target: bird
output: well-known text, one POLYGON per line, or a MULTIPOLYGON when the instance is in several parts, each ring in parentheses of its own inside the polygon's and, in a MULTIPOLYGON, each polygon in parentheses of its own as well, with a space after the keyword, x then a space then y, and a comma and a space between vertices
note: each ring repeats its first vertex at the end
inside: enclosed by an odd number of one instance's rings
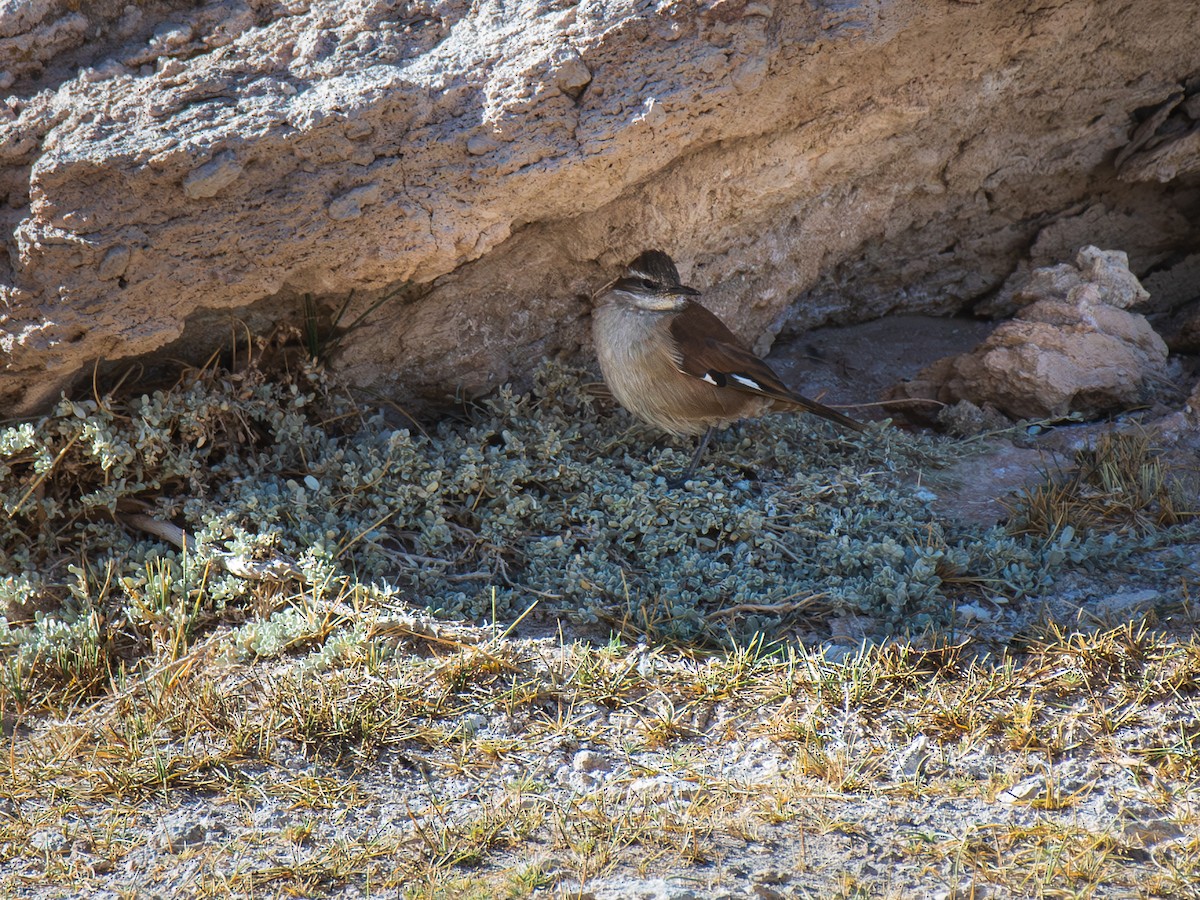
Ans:
POLYGON ((605 381, 616 400, 636 418, 676 436, 700 436, 696 451, 678 483, 689 481, 715 431, 745 419, 779 411, 808 411, 856 432, 866 431, 866 425, 790 390, 764 361, 748 349, 716 315, 695 299, 701 292, 681 283, 676 265, 666 252, 648 249, 632 260, 619 277, 596 293, 592 327, 596 355, 605 381))

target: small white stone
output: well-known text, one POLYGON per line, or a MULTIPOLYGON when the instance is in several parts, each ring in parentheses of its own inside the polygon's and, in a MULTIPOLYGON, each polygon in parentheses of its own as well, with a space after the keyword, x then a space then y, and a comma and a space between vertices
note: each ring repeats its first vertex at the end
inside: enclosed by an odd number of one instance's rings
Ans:
POLYGON ((178 23, 167 22, 156 28, 150 41, 150 46, 160 50, 171 50, 179 48, 188 42, 192 36, 192 29, 188 26, 178 23))
POLYGON ((609 761, 604 755, 593 750, 580 750, 573 755, 572 766, 576 771, 585 772, 592 772, 609 768, 609 761))
POLYGON ((968 879, 957 884, 953 887, 936 890, 930 896, 939 900, 964 900, 969 897, 973 900, 983 900, 991 894, 985 885, 975 885, 972 880, 968 879))
POLYGON ((928 740, 924 734, 918 734, 900 753, 894 765, 894 771, 898 777, 909 778, 916 778, 921 774, 930 755, 928 748, 928 740))
POLYGON ((487 716, 480 713, 469 713, 462 718, 461 723, 463 730, 469 734, 475 734, 487 728, 490 720, 487 716))
POLYGON ((56 854, 64 852, 68 846, 68 840, 60 833, 49 829, 36 831, 28 837, 29 845, 41 853, 50 854, 56 854))
POLYGON ((973 621, 986 622, 991 621, 994 617, 992 612, 977 604, 971 603, 957 605, 956 610, 957 614, 963 622, 969 622, 973 621))
POLYGON ((1037 799, 1044 794, 1046 782, 1045 777, 1040 774, 1026 779, 1001 792, 996 798, 999 802, 1011 805, 1018 803, 1027 802, 1037 799))
MULTIPOLYGON (((86 68, 81 71, 79 77, 82 82, 93 83, 109 79, 128 72, 127 68, 115 59, 106 59, 95 66, 86 68)), ((0 90, 4 87, 2 74, 0 74, 0 90)))
POLYGON ((171 78, 182 73, 187 69, 184 63, 177 59, 169 57, 163 57, 158 60, 159 66, 158 71, 158 75, 163 78, 171 78))

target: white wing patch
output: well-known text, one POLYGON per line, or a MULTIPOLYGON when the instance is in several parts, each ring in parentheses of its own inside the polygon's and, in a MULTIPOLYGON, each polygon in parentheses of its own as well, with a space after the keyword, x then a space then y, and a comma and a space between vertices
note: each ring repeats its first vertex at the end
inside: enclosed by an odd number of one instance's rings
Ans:
POLYGON ((750 378, 737 373, 730 373, 729 377, 746 388, 757 391, 762 391, 761 387, 757 382, 750 378))
POLYGON ((710 372, 706 372, 702 377, 702 380, 714 386, 719 386, 717 381, 710 372))

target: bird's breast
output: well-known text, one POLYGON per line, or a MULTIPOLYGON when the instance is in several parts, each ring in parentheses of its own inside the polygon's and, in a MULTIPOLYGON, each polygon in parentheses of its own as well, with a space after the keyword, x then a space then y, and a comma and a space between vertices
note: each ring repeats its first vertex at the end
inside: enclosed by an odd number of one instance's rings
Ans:
POLYGON ((618 402, 635 416, 666 431, 681 435, 699 435, 711 426, 723 426, 746 416, 759 414, 762 402, 748 395, 718 388, 679 370, 675 343, 670 331, 671 314, 656 313, 612 303, 597 308, 593 314, 593 335, 598 360, 606 382, 618 402))

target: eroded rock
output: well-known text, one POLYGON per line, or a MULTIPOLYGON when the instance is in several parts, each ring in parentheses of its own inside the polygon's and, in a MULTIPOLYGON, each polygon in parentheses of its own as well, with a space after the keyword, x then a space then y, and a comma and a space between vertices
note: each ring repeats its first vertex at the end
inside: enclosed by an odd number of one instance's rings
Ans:
POLYGON ((588 357, 588 295, 649 245, 669 249, 712 306, 761 352, 779 330, 861 320, 895 311, 948 313, 999 288, 1031 245, 1044 250, 1086 232, 1132 251, 1136 273, 1161 265, 1195 238, 1200 188, 1188 177, 1196 94, 1191 85, 1200 10, 1191 0, 1046 5, 897 2, 639 4, 629 0, 571 6, 547 0, 343 4, 334 0, 155 2, 40 0, 0 11, 0 220, 7 245, 0 257, 0 413, 42 407, 97 362, 158 354, 202 360, 229 341, 231 317, 254 327, 304 323, 305 296, 330 314, 353 292, 347 322, 402 285, 363 327, 340 342, 342 370, 358 383, 398 396, 478 391, 527 372, 529 358, 562 351, 588 357))
POLYGON ((920 372, 912 381, 896 386, 888 397, 894 400, 926 399, 950 405, 965 401, 985 409, 993 408, 1012 418, 1060 418, 1076 412, 1088 417, 1141 405, 1152 396, 1156 384, 1166 381, 1167 346, 1143 317, 1126 309, 1149 296, 1129 271, 1124 253, 1087 247, 1079 252, 1074 265, 1060 265, 1035 271, 1027 284, 1013 293, 1024 305, 1013 320, 1003 323, 974 351, 940 360, 920 372))

